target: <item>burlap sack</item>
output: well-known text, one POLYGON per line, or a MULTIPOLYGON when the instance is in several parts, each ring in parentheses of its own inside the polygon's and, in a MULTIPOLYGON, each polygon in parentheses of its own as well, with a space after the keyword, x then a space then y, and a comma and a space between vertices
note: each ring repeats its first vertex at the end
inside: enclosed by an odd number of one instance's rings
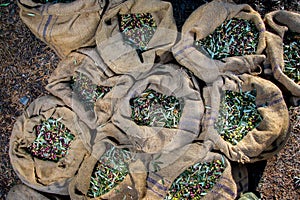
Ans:
POLYGON ((62 58, 69 54, 73 50, 75 50, 81 47, 85 47, 95 45, 95 34, 101 18, 105 10, 107 10, 123 2, 120 0, 104 1, 106 0, 91 0, 87 1, 83 0, 78 0, 68 3, 55 3, 57 4, 49 3, 44 4, 36 3, 31 0, 18 0, 18 5, 20 9, 20 16, 23 22, 27 25, 34 35, 52 48, 56 52, 58 56, 62 58))
POLYGON ((35 190, 25 185, 21 184, 20 185, 16 185, 10 189, 9 193, 7 195, 6 200, 17 200, 15 199, 23 200, 27 200, 32 199, 32 200, 36 199, 43 200, 49 200, 49 198, 48 198, 42 194, 35 190))
POLYGON ((274 78, 280 82, 288 91, 290 91, 293 96, 297 97, 300 102, 300 85, 296 83, 292 80, 285 74, 283 72, 285 65, 284 66, 283 45, 283 39, 286 32, 289 31, 295 32, 300 34, 300 14, 283 10, 279 10, 281 11, 276 11, 266 14, 265 19, 265 23, 271 28, 274 33, 268 32, 266 33, 267 49, 266 47, 267 58, 271 65, 274 78))
POLYGON ((210 83, 217 79, 217 77, 225 72, 230 72, 236 74, 242 74, 246 72, 253 73, 257 73, 259 67, 257 66, 264 61, 265 57, 264 55, 260 55, 265 48, 265 27, 263 21, 258 13, 252 9, 248 4, 242 4, 238 5, 229 0, 215 0, 202 6, 201 6, 190 15, 183 26, 181 38, 179 42, 173 47, 172 51, 174 56, 179 63, 193 72, 197 77, 206 82, 210 83), (202 39, 214 32, 215 29, 225 21, 234 18, 250 20, 255 23, 256 27, 260 31, 259 36, 259 42, 255 55, 235 56, 226 58, 219 60, 212 59, 205 54, 197 50, 194 45, 194 41, 202 39))
POLYGON ((84 123, 78 119, 77 115, 73 112, 60 100, 52 96, 45 96, 35 100, 17 120, 14 126, 10 140, 9 154, 11 163, 16 173, 23 183, 39 191, 64 195, 68 195, 68 186, 72 178, 76 174, 84 159, 89 155, 88 144, 90 141, 90 131, 84 123), (39 159, 33 156, 27 151, 27 147, 36 139, 33 129, 36 125, 40 124, 41 120, 45 120, 51 117, 56 119, 63 118, 59 121, 64 124, 71 132, 76 137, 71 141, 68 153, 65 157, 59 159, 57 162, 39 159))
POLYGON ((161 163, 161 169, 155 172, 150 164, 150 170, 147 179, 147 189, 146 196, 142 199, 149 200, 164 199, 167 193, 173 182, 177 177, 189 167, 199 162, 202 163, 206 162, 210 162, 216 159, 220 160, 224 160, 225 165, 225 169, 219 179, 212 188, 202 199, 235 199, 237 195, 237 187, 235 182, 232 176, 230 162, 223 155, 216 153, 210 152, 212 145, 209 141, 208 143, 201 144, 195 143, 188 145, 183 148, 167 154, 162 154, 155 162, 161 163))
POLYGON ((97 47, 104 61, 112 71, 118 74, 123 74, 133 72, 142 72, 150 70, 154 62, 165 62, 170 55, 170 50, 177 38, 177 29, 173 15, 171 3, 157 0, 129 0, 108 11, 103 17, 96 34, 96 39, 97 47), (135 48, 124 42, 119 25, 118 15, 123 14, 134 14, 136 13, 150 13, 156 22, 157 28, 153 36, 149 42, 146 50, 139 55, 135 48))
POLYGON ((189 78, 185 72, 177 66, 172 64, 164 65, 158 64, 154 66, 152 71, 141 75, 135 78, 138 80, 132 86, 128 85, 125 96, 118 101, 117 107, 112 118, 112 122, 124 132, 131 140, 138 150, 148 153, 156 153, 162 151, 170 151, 189 143, 195 139, 198 135, 200 130, 200 122, 202 118, 204 110, 202 100, 199 93, 194 84, 189 78), (162 94, 169 96, 171 95, 177 98, 182 105, 183 103, 182 113, 177 128, 168 128, 155 126, 151 127, 142 125, 138 125, 131 119, 132 111, 130 104, 130 99, 140 96, 146 89, 152 89, 162 94))
POLYGON ((84 49, 84 50, 73 52, 60 62, 58 66, 52 74, 48 81, 46 88, 49 92, 63 100, 65 104, 72 108, 82 121, 86 123, 90 128, 94 129, 98 126, 107 122, 113 114, 113 110, 117 99, 125 95, 122 88, 124 83, 131 85, 133 81, 130 77, 125 75, 119 76, 115 76, 107 69, 106 71, 105 65, 95 49, 84 49), (97 99, 92 107, 87 106, 87 103, 79 97, 76 91, 74 91, 71 85, 72 79, 76 74, 82 74, 92 81, 92 83, 99 86, 112 87, 110 91, 101 98, 97 99))
POLYGON ((205 140, 212 140, 215 144, 215 149, 220 150, 232 161, 245 162, 254 162, 267 159, 277 153, 283 146, 289 135, 289 118, 288 111, 281 92, 279 88, 269 81, 255 76, 244 74, 245 75, 223 77, 219 77, 217 81, 215 81, 213 85, 204 89, 204 98, 206 110, 204 122, 205 129, 199 138, 205 140), (251 131, 249 131, 245 137, 235 145, 225 141, 218 133, 214 126, 215 123, 218 118, 219 108, 221 100, 221 94, 226 90, 231 90, 237 92, 241 90, 244 91, 248 91, 256 89, 256 103, 257 109, 263 119, 258 126, 251 131))
POLYGON ((294 12, 290 11, 282 10, 277 10, 279 11, 274 11, 266 14, 264 20, 266 24, 267 25, 271 28, 282 38, 284 37, 285 32, 289 30, 295 32, 299 33, 300 32, 299 21, 300 21, 299 18, 300 18, 299 13, 294 12))
POLYGON ((48 193, 40 192, 29 187, 23 184, 19 184, 12 187, 6 197, 7 200, 17 200, 15 199, 24 200, 62 200, 69 199, 69 196, 65 195, 61 195, 53 194, 48 193))
MULTIPOLYGON (((141 173, 134 169, 137 165, 133 159, 128 167, 129 167, 129 173, 122 182, 108 192, 96 198, 92 198, 87 195, 89 190, 92 173, 95 166, 97 162, 105 152, 106 148, 105 144, 108 143, 113 145, 118 148, 123 148, 127 147, 131 148, 130 142, 127 136, 125 135, 111 123, 109 123, 104 126, 97 128, 97 133, 94 137, 93 142, 92 153, 88 158, 84 160, 77 174, 70 184, 69 189, 70 197, 75 200, 80 199, 122 199, 125 197, 129 199, 137 199, 139 192, 138 188, 135 188, 134 180, 145 180, 146 175, 145 171, 141 173)), ((134 157, 133 152, 132 151, 132 156, 134 157)), ((137 185, 143 185, 142 183, 137 185)), ((142 165, 138 165, 139 167, 142 165)))

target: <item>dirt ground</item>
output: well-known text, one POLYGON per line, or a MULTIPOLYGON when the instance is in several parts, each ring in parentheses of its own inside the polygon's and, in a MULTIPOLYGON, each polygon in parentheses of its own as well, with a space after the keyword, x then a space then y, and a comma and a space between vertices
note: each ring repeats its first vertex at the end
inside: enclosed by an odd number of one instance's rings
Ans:
MULTIPOLYGON (((33 35, 20 19, 18 14, 19 10, 14 0, 0 0, 0 103, 0 153, 1 157, 0 180, 0 199, 5 199, 6 195, 12 186, 21 182, 14 172, 10 163, 8 154, 9 144, 9 139, 15 120, 31 102, 38 97, 47 94, 44 87, 47 83, 48 78, 59 62, 59 59, 52 50, 33 35)), ((249 182, 250 186, 249 190, 254 192, 262 197, 262 199, 300 199, 300 107, 291 107, 290 112, 291 118, 290 122, 292 127, 290 136, 285 146, 277 155, 265 162, 261 162, 247 165, 251 176, 249 182)), ((236 3, 247 3, 264 16, 264 14, 274 10, 282 9, 300 12, 300 2, 297 0, 286 0, 282 1, 272 0, 235 0, 236 3)), ((198 0, 169 0, 174 5, 174 14, 177 24, 180 29, 184 21, 194 9, 208 1, 198 0)))

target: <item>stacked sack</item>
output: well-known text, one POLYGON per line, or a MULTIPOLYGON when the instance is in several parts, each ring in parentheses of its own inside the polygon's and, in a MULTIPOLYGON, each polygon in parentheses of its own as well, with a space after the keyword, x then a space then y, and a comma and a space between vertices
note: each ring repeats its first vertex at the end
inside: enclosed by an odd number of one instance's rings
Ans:
MULTIPOLYGON (((281 45, 285 28, 275 26, 276 22, 287 22, 288 28, 297 33, 298 14, 284 11, 267 15, 264 22, 256 11, 246 4, 238 5, 228 0, 215 0, 200 7, 192 13, 183 26, 181 34, 177 32, 171 4, 160 0, 94 1, 57 1, 46 3, 27 0, 19 0, 20 14, 23 21, 36 36, 53 48, 62 59, 49 79, 46 89, 52 94, 35 100, 18 119, 14 127, 10 142, 10 158, 14 169, 24 184, 11 189, 7 199, 19 198, 22 190, 27 196, 47 199, 47 195, 67 195, 72 199, 178 199, 186 198, 221 199, 235 199, 248 190, 248 174, 244 164, 268 159, 280 151, 289 135, 289 115, 282 92, 274 83, 259 76, 270 62, 275 78, 280 82, 285 76, 276 74, 283 71, 283 61, 277 59, 282 53, 276 45, 281 45), (273 28, 273 33, 266 31, 265 21, 273 28)), ((299 84, 293 83, 291 94, 299 98, 299 84)))

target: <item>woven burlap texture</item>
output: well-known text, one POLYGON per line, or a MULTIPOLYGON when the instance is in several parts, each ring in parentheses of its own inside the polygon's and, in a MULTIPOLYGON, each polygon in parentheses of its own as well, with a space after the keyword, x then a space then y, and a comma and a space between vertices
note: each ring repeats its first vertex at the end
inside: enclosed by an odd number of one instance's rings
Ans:
POLYGON ((204 89, 204 98, 206 110, 203 125, 205 127, 199 138, 203 140, 210 140, 215 143, 215 149, 219 150, 225 154, 231 161, 237 161, 242 163, 247 162, 254 162, 267 159, 276 154, 284 146, 289 134, 289 119, 288 110, 280 90, 276 85, 269 81, 258 77, 246 74, 237 76, 233 75, 227 76, 220 76, 217 81, 214 82, 212 86, 209 86, 204 89), (257 128, 255 128, 249 132, 247 134, 244 138, 235 145, 225 141, 218 133, 214 126, 215 123, 218 118, 219 109, 221 100, 221 96, 225 90, 231 90, 236 92, 243 91, 248 91, 256 89, 256 102, 257 109, 262 118, 262 120, 257 128))
POLYGON ((106 67, 96 50, 97 49, 90 49, 83 49, 70 53, 67 57, 60 61, 58 66, 51 75, 48 81, 46 88, 49 92, 63 100, 65 104, 69 106, 90 128, 94 129, 108 121, 112 115, 118 99, 125 95, 122 84, 133 85, 133 79, 129 76, 124 75, 114 76, 109 75, 113 75, 106 67), (101 86, 112 87, 112 89, 102 98, 96 100, 92 108, 88 107, 86 103, 78 97, 77 93, 73 91, 71 84, 73 79, 71 78, 79 74, 85 75, 94 85, 101 86))
POLYGON ((52 96, 44 96, 33 101, 30 105, 17 120, 14 126, 10 140, 9 156, 14 170, 23 183, 37 190, 45 192, 66 195, 68 194, 68 186, 71 180, 78 170, 84 159, 89 155, 90 129, 81 121, 79 119, 76 114, 69 109, 62 101, 52 96), (61 118, 60 122, 64 124, 71 132, 75 137, 71 142, 71 144, 68 150, 68 154, 57 162, 39 159, 33 156, 27 151, 27 147, 35 140, 36 136, 34 133, 33 128, 41 123, 41 120, 46 120, 51 117, 57 119, 61 118))
POLYGON ((136 79, 134 85, 128 85, 125 96, 118 101, 117 108, 114 113, 111 121, 124 132, 131 140, 138 150, 148 153, 155 153, 163 151, 171 151, 189 143, 199 136, 200 128, 200 124, 204 110, 203 103, 199 93, 194 84, 184 70, 173 64, 164 65, 158 64, 153 67, 150 73, 142 73, 138 76, 134 78, 136 79), (130 104, 130 100, 141 95, 146 89, 152 89, 162 94, 169 96, 171 95, 177 98, 182 106, 183 104, 182 113, 177 128, 169 128, 153 126, 154 127, 138 125, 132 120, 132 109, 130 104))
POLYGON ((134 72, 143 72, 148 71, 151 69, 155 62, 165 62, 169 60, 171 55, 170 50, 175 43, 177 36, 177 28, 173 16, 173 12, 171 3, 157 0, 128 0, 105 13, 96 34, 96 41, 98 50, 104 61, 113 72, 117 74, 124 74, 134 72), (125 14, 134 14, 136 13, 150 13, 156 22, 157 28, 153 36, 149 42, 146 50, 139 55, 135 48, 124 42, 122 34, 120 31, 119 24, 118 15, 125 14))
POLYGON ((42 194, 35 190, 23 184, 19 184, 12 187, 6 197, 6 200, 17 200, 15 199, 23 200, 34 199, 45 200, 49 200, 49 198, 48 198, 42 194))
MULTIPOLYGON (((270 28, 273 33, 269 32, 268 31, 266 35, 267 47, 266 51, 267 55, 267 60, 271 63, 273 77, 278 81, 294 96, 300 101, 300 85, 296 83, 286 75, 283 71, 285 66, 284 62, 283 39, 285 35, 288 31, 293 32, 300 34, 300 14, 298 13, 282 10, 276 11, 266 14, 265 18, 265 22, 270 28)), ((298 66, 293 66, 296 67, 298 66)))
POLYGON ((101 18, 105 11, 116 6, 123 2, 120 0, 112 0, 108 1, 102 0, 88 0, 90 1, 78 0, 67 3, 44 3, 46 4, 37 3, 31 0, 18 0, 18 5, 20 9, 20 16, 22 20, 35 36, 48 45, 56 52, 58 56, 62 58, 69 54, 72 51, 82 47, 88 47, 96 44, 95 39, 95 34, 101 18))
MULTIPOLYGON (((112 124, 110 123, 103 126, 98 127, 96 133, 93 138, 92 152, 88 158, 84 160, 77 174, 70 184, 69 188, 69 192, 72 199, 122 199, 126 196, 127 198, 134 199, 138 199, 141 189, 140 187, 144 186, 146 184, 139 183, 143 180, 145 180, 146 174, 145 170, 141 171, 141 166, 138 161, 132 160, 128 166, 129 174, 125 177, 123 181, 106 193, 98 197, 92 198, 87 195, 90 185, 91 177, 94 167, 98 161, 105 152, 106 148, 105 144, 108 143, 115 146, 117 148, 125 148, 132 149, 131 141, 129 139, 125 134, 112 124), (139 170, 135 170, 136 166, 138 166, 139 170)), ((133 158, 135 152, 131 152, 133 158)))
POLYGON ((216 80, 218 76, 226 72, 230 72, 236 74, 242 74, 246 72, 256 74, 260 69, 259 65, 265 60, 265 56, 262 53, 266 46, 265 37, 265 26, 258 12, 254 11, 248 4, 236 4, 231 1, 225 0, 215 0, 202 6, 201 6, 191 14, 184 24, 182 30, 181 38, 177 44, 172 49, 173 55, 179 63, 193 72, 197 77, 206 82, 210 83, 216 80), (227 20, 232 18, 239 18, 253 21, 254 22, 259 32, 259 40, 255 55, 235 56, 229 57, 219 60, 212 59, 205 54, 197 50, 194 44, 195 39, 198 40, 202 39, 214 32, 215 29, 227 20))
MULTIPOLYGON (((150 168, 147 178, 147 189, 145 197, 142 199, 149 200, 164 199, 164 198, 172 184, 179 175, 185 170, 189 167, 199 162, 199 163, 210 162, 217 159, 224 161, 225 169, 221 176, 217 181, 212 189, 208 191, 206 195, 201 199, 235 199, 237 195, 237 187, 235 182, 232 176, 231 167, 229 160, 223 155, 216 153, 211 152, 212 145, 209 141, 203 144, 199 143, 193 143, 169 153, 165 154, 161 154, 158 159, 152 160, 153 162, 157 162, 161 163, 161 169, 156 172, 150 163, 149 170, 150 168)), ((154 158, 158 156, 155 154, 154 158)))

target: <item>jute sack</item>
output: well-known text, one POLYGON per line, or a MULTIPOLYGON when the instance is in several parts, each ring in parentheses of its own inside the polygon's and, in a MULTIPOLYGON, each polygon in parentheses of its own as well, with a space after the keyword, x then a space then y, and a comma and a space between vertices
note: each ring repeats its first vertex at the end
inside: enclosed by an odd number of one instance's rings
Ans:
POLYGON ((230 160, 244 163, 245 162, 254 162, 267 159, 276 154, 283 146, 289 135, 289 117, 287 108, 280 89, 275 85, 269 81, 252 75, 244 74, 245 75, 233 76, 226 76, 220 77, 212 85, 204 89, 204 98, 206 110, 203 125, 205 127, 199 138, 203 140, 210 140, 216 144, 214 148, 224 153, 230 160), (218 118, 222 92, 229 90, 237 92, 242 91, 248 91, 256 89, 256 98, 255 102, 258 112, 261 116, 262 120, 257 127, 247 133, 247 135, 235 145, 233 145, 222 138, 217 131, 214 126, 218 118))
MULTIPOLYGON (((125 176, 124 180, 114 187, 109 191, 102 195, 97 197, 92 197, 88 195, 88 193, 91 183, 91 177, 93 173, 94 168, 98 161, 106 151, 106 144, 110 144, 118 148, 128 148, 130 150, 132 146, 129 141, 127 136, 125 135, 111 123, 105 125, 97 128, 97 132, 94 137, 93 141, 92 152, 88 158, 84 160, 77 174, 70 184, 69 189, 70 197, 75 200, 80 199, 122 199, 126 197, 130 199, 138 199, 139 190, 135 187, 134 180, 145 180, 146 174, 144 169, 143 173, 137 172, 137 170, 133 170, 137 165, 133 158, 134 156, 133 152, 129 151, 132 153, 132 160, 129 161, 128 167, 129 173, 125 176)), ((145 185, 143 184, 137 184, 140 185, 145 185)), ((139 167, 142 165, 138 165, 139 167)))
POLYGON ((79 48, 95 45, 95 36, 96 30, 99 24, 104 11, 121 3, 121 0, 103 1, 105 0, 92 0, 86 1, 82 0, 78 0, 68 3, 45 3, 47 4, 36 3, 32 0, 18 0, 18 5, 20 9, 20 16, 23 22, 27 25, 34 35, 52 48, 56 52, 58 56, 62 58, 69 54, 70 52, 79 48))
POLYGON ((77 115, 73 112, 60 100, 52 96, 45 96, 35 100, 16 121, 10 139, 9 156, 14 170, 23 183, 39 191, 64 195, 68 195, 68 186, 72 178, 77 172, 83 161, 89 154, 88 145, 90 141, 90 131, 84 123, 78 119, 77 115), (66 155, 57 161, 43 160, 31 155, 27 148, 36 138, 35 132, 33 131, 35 126, 41 124, 41 121, 49 119, 49 118, 60 119, 60 122, 68 128, 75 137, 71 142, 66 155))
POLYGON ((157 0, 128 0, 105 13, 96 34, 96 41, 98 50, 105 63, 108 65, 111 70, 117 74, 123 74, 133 72, 144 72, 150 70, 154 63, 155 62, 167 62, 171 55, 170 50, 176 41, 177 35, 177 29, 173 15, 171 3, 157 0), (147 49, 140 53, 133 47, 125 42, 124 42, 118 19, 119 15, 128 14, 136 14, 139 13, 150 13, 153 17, 157 26, 157 29, 147 45, 147 49))
POLYGON ((45 200, 49 200, 49 198, 48 198, 42 194, 35 190, 25 185, 21 184, 17 185, 16 185, 10 189, 9 193, 7 195, 6 199, 9 200, 14 200, 18 199, 21 200, 36 199, 45 200))
POLYGON ((191 14, 184 24, 182 30, 181 38, 177 44, 173 47, 172 51, 174 56, 179 63, 187 68, 195 74, 195 76, 208 83, 215 81, 219 75, 225 72, 230 72, 236 74, 242 74, 246 72, 253 73, 257 73, 258 65, 264 61, 265 57, 264 55, 260 55, 265 48, 265 27, 263 21, 258 13, 252 9, 248 4, 236 4, 229 0, 215 0, 202 6, 201 6, 191 14), (219 60, 212 59, 205 54, 197 50, 194 44, 195 39, 198 40, 202 39, 213 33, 215 29, 225 21, 234 17, 247 20, 254 22, 259 32, 259 41, 255 55, 235 56, 229 57, 219 60))
MULTIPOLYGON (((180 149, 174 151, 167 154, 163 154, 157 159, 152 161, 157 163, 161 163, 161 170, 155 171, 151 164, 150 169, 147 178, 147 191, 145 197, 142 199, 150 200, 161 199, 165 199, 168 192, 172 184, 176 179, 182 173, 189 167, 194 165, 198 163, 210 162, 217 159, 219 160, 223 160, 225 167, 225 169, 220 177, 214 185, 211 190, 207 191, 207 193, 202 199, 235 199, 237 195, 237 187, 232 175, 230 162, 222 154, 210 152, 212 145, 210 142, 207 142, 203 144, 194 143, 186 146, 180 149)), ((183 198, 187 198, 189 197, 181 197, 183 198)), ((189 198, 192 198, 190 195, 189 198)))
POLYGON ((69 196, 65 195, 61 195, 53 194, 48 193, 40 192, 29 187, 24 184, 20 184, 12 187, 7 195, 6 199, 9 200, 17 200, 15 199, 24 200, 29 200, 27 199, 34 200, 38 199, 45 200, 62 200, 69 199, 69 196))
POLYGON ((265 18, 265 22, 269 27, 273 29, 274 33, 267 32, 266 36, 267 46, 266 50, 267 54, 267 58, 271 65, 274 78, 284 85, 287 90, 291 92, 292 95, 296 97, 300 100, 300 85, 296 83, 286 75, 283 71, 285 66, 284 62, 284 58, 283 53, 284 55, 283 44, 283 39, 286 32, 289 31, 295 32, 300 34, 300 14, 298 13, 288 11, 280 10, 281 11, 276 11, 266 14, 265 18))
MULTIPOLYGON (((124 82, 132 86, 133 79, 125 75, 119 76, 115 76, 108 70, 95 49, 82 49, 82 50, 70 53, 67 57, 62 60, 49 79, 46 88, 52 94, 62 99, 65 104, 72 108, 82 121, 86 123, 90 128, 94 129, 98 126, 107 122, 112 115, 115 104, 117 99, 126 94, 122 90, 124 82), (93 84, 97 86, 102 86, 111 88, 110 91, 100 98, 93 100, 92 106, 88 106, 86 101, 80 97, 80 91, 73 90, 77 83, 79 85, 78 80, 74 82, 73 77, 77 76, 85 76, 93 84)), ((97 90, 90 85, 85 89, 90 91, 85 91, 88 93, 95 93, 97 90)))
POLYGON ((143 73, 136 77, 136 82, 132 85, 128 85, 125 96, 119 99, 117 106, 112 118, 112 122, 123 131, 127 135, 138 150, 147 153, 156 153, 162 151, 170 151, 189 143, 198 137, 200 129, 200 123, 203 115, 204 109, 201 97, 193 82, 191 81, 186 73, 176 65, 170 64, 164 65, 158 64, 154 66, 152 71, 148 73, 143 73), (151 89, 159 93, 169 96, 174 96, 179 102, 183 106, 180 119, 176 128, 168 128, 157 125, 150 126, 140 125, 136 124, 132 118, 132 109, 130 103, 131 98, 139 97, 147 89, 151 89))

